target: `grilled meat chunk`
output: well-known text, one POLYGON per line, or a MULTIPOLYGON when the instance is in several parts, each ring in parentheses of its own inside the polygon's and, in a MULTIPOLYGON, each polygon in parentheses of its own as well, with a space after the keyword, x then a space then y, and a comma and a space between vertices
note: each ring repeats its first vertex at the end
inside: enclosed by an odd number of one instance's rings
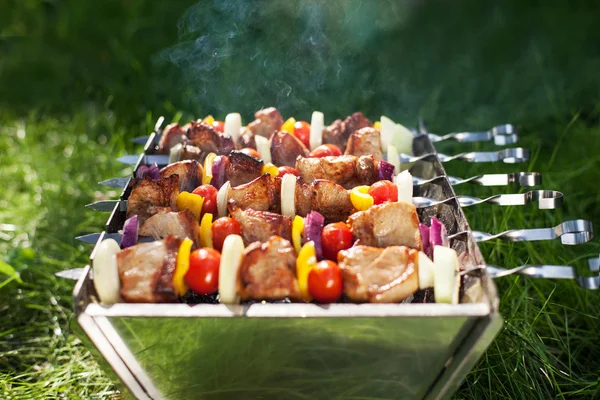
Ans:
POLYGON ((360 112, 356 112, 349 116, 344 121, 338 120, 335 121, 323 130, 323 144, 333 144, 337 146, 341 149, 345 149, 349 136, 357 130, 366 127, 373 127, 372 123, 360 112))
POLYGON ((205 158, 208 153, 202 151, 197 147, 184 142, 181 149, 179 156, 179 160, 195 160, 199 162, 199 163, 203 163, 205 158))
POLYGON ((168 154, 170 149, 174 146, 180 143, 183 143, 185 139, 185 130, 180 127, 178 123, 174 123, 169 125, 163 130, 158 146, 158 152, 164 154, 168 154))
POLYGON ((333 182, 325 180, 317 180, 309 184, 298 182, 296 186, 295 195, 295 199, 296 213, 304 218, 311 210, 318 210, 325 218, 326 223, 344 221, 351 215, 353 208, 348 191, 341 186, 333 182))
POLYGON ((298 301, 301 297, 295 271, 296 257, 294 249, 288 240, 278 237, 273 237, 266 243, 253 243, 245 249, 242 263, 240 267, 238 279, 238 290, 242 300, 281 300, 287 298, 298 301))
POLYGON ((170 164, 164 167, 160 171, 160 177, 167 177, 173 175, 179 175, 179 192, 186 191, 191 193, 193 190, 202 184, 203 167, 196 160, 186 160, 170 164))
POLYGON ((276 132, 271 139, 271 155, 273 164, 280 166, 286 166, 295 167, 297 156, 308 157, 309 153, 302 142, 292 134, 285 132, 276 132))
POLYGON ((422 245, 419 228, 419 221, 415 206, 404 202, 390 202, 373 206, 365 211, 360 211, 353 214, 349 217, 348 222, 352 230, 354 241, 358 240, 360 245, 372 246, 382 248, 390 246, 405 246, 420 250, 422 249, 422 245))
POLYGON ((394 303, 402 301, 419 289, 418 276, 418 251, 404 246, 393 246, 382 249, 360 245, 338 252, 338 262, 342 272, 344 292, 349 299, 355 302, 388 303, 394 303))
POLYGON ((126 302, 137 303, 175 302, 177 298, 172 283, 173 274, 176 264, 177 253, 182 240, 174 236, 169 235, 164 240, 138 244, 123 250, 117 254, 118 271, 121 283, 121 296, 126 302))
POLYGON ((193 241, 193 249, 200 248, 199 233, 199 225, 191 211, 187 209, 179 212, 171 212, 167 210, 162 210, 157 213, 146 220, 139 230, 139 235, 142 236, 152 237, 157 240, 162 239, 169 235, 173 235, 182 239, 188 238, 193 241))
POLYGON ((291 241, 291 227, 292 221, 290 217, 279 214, 266 211, 259 211, 249 208, 245 210, 241 209, 232 202, 229 202, 229 209, 231 216, 239 222, 241 226, 242 236, 245 246, 257 241, 262 242, 267 242, 273 236, 279 236, 291 241))
POLYGON ((242 127, 243 132, 240 136, 237 143, 236 144, 238 149, 249 148, 255 149, 257 148, 256 144, 255 135, 252 131, 252 130, 247 127, 243 128, 242 127))
POLYGON ((229 162, 226 168, 226 175, 232 186, 236 186, 248 183, 261 176, 262 173, 263 161, 239 151, 232 151, 229 156, 229 162))
POLYGON ((251 208, 258 211, 269 211, 279 213, 281 209, 280 201, 281 183, 281 178, 272 177, 268 174, 264 174, 248 183, 230 188, 228 194, 228 199, 233 200, 237 206, 243 209, 251 208))
POLYGON ((263 137, 269 138, 274 132, 279 130, 283 124, 283 119, 279 111, 274 107, 270 107, 265 109, 260 110, 255 113, 255 121, 251 122, 248 126, 249 130, 256 135, 265 136, 263 137))
POLYGON ((197 147, 203 152, 208 153, 212 152, 221 155, 227 155, 236 148, 231 137, 223 136, 216 132, 212 126, 200 120, 198 121, 194 121, 187 133, 188 142, 197 147))
POLYGON ((319 158, 305 158, 301 157, 296 160, 295 167, 304 181, 308 183, 318 179, 325 179, 336 183, 348 189, 361 185, 371 185, 377 181, 377 166, 376 162, 372 156, 364 156, 358 157, 350 155, 345 155, 341 156, 330 156, 319 158))
POLYGON ((179 192, 179 175, 172 175, 167 177, 162 177, 156 181, 148 177, 141 179, 132 179, 133 188, 131 193, 128 198, 128 206, 126 215, 127 219, 134 215, 138 215, 140 226, 151 216, 155 214, 159 210, 165 207, 176 209, 176 199, 179 192))
POLYGON ((380 133, 376 128, 366 127, 356 131, 350 135, 346 146, 345 155, 364 156, 371 155, 376 160, 382 160, 382 150, 381 137, 380 133))

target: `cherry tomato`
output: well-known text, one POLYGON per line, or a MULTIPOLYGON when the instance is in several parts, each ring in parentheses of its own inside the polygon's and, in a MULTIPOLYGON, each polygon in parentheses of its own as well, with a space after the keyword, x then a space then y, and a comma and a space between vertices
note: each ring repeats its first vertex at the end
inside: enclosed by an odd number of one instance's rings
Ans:
POLYGON ((347 249, 351 247, 353 243, 353 237, 352 232, 348 225, 343 222, 337 222, 325 226, 322 232, 322 245, 324 258, 330 260, 337 261, 338 251, 347 249))
POLYGON ((206 184, 207 185, 202 185, 194 189, 192 193, 202 196, 204 200, 201 212, 201 216, 207 213, 211 213, 216 216, 217 210, 217 196, 218 190, 214 186, 206 184))
POLYGON ((311 127, 309 123, 305 121, 297 121, 294 125, 294 135, 304 144, 307 149, 310 149, 310 129, 311 127))
POLYGON ((385 202, 398 202, 398 187, 390 181, 384 180, 374 183, 369 189, 368 194, 372 196, 374 200, 375 205, 384 203, 385 202))
POLYGON ((282 177, 286 174, 292 174, 298 176, 299 176, 299 172, 294 168, 287 166, 281 166, 283 167, 279 167, 278 170, 279 172, 278 177, 282 177))
POLYGON ((233 234, 241 235, 241 227, 238 221, 229 217, 222 217, 214 221, 212 227, 211 226, 213 237, 213 245, 216 250, 221 251, 225 238, 230 235, 233 234))
POLYGON ((337 263, 328 260, 320 261, 309 273, 308 278, 308 289, 311 296, 317 301, 321 303, 332 303, 336 301, 342 296, 343 286, 341 271, 337 263))
POLYGON ((241 152, 248 155, 256 158, 261 159, 261 157, 257 150, 250 148, 244 148, 239 151, 241 152))
POLYGON ((309 157, 314 157, 319 158, 327 156, 341 156, 342 152, 339 147, 336 146, 332 144, 326 144, 316 147, 311 153, 310 151, 309 157))
POLYGON ((219 267, 221 256, 219 252, 210 248, 201 248, 194 251, 190 254, 190 263, 189 268, 184 278, 187 285, 194 291, 199 294, 206 295, 214 293, 218 290, 219 267))
POLYGON ((212 124, 212 125, 215 130, 216 131, 222 133, 224 132, 224 123, 223 121, 219 121, 215 120, 212 124))

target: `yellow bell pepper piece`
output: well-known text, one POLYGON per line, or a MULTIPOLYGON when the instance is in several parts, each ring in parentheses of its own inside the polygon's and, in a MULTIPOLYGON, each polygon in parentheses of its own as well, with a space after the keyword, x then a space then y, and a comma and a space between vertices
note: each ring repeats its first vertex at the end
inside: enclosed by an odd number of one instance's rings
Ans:
POLYGON ((300 292, 303 300, 307 301, 311 301, 312 299, 309 292, 308 285, 308 276, 311 270, 316 266, 317 262, 314 244, 311 240, 303 245, 298 255, 296 263, 296 273, 300 292))
POLYGON ((381 123, 380 121, 376 121, 375 123, 374 121, 374 128, 378 130, 381 130, 381 123))
POLYGON ((294 247, 298 254, 301 250, 302 245, 301 240, 301 236, 304 229, 304 218, 298 215, 296 215, 293 220, 292 227, 292 239, 294 247))
POLYGON ((296 133, 295 132, 294 124, 296 123, 296 120, 292 117, 285 121, 281 128, 281 131, 286 131, 292 134, 296 133))
POLYGON ((182 242, 179 248, 176 261, 176 267, 174 271, 172 281, 173 287, 177 295, 181 296, 185 295, 188 290, 188 288, 184 278, 186 274, 189 269, 190 263, 190 256, 191 248, 193 243, 191 239, 185 238, 182 242))
POLYGON ((350 198, 353 205, 357 210, 362 211, 366 210, 371 207, 374 203, 373 197, 368 194, 369 186, 364 185, 362 186, 358 186, 352 189, 350 193, 350 198))
POLYGON ((279 171, 277 167, 271 163, 266 163, 268 164, 264 164, 262 168, 262 174, 269 173, 272 177, 276 177, 279 175, 279 171))
POLYGON ((178 211, 182 211, 188 208, 192 213, 198 222, 199 221, 204 199, 202 196, 184 191, 179 193, 176 199, 176 203, 178 211))
POLYGON ((203 172, 202 177, 202 184, 210 184, 213 176, 212 173, 212 165, 216 156, 216 154, 211 152, 207 155, 205 159, 203 172))
POLYGON ((212 231, 211 227, 212 229, 213 215, 210 213, 205 213, 201 220, 200 227, 200 243, 202 247, 213 248, 212 231))
POLYGON ((215 120, 213 116, 211 115, 206 116, 203 120, 203 122, 208 123, 206 124, 212 125, 215 120))

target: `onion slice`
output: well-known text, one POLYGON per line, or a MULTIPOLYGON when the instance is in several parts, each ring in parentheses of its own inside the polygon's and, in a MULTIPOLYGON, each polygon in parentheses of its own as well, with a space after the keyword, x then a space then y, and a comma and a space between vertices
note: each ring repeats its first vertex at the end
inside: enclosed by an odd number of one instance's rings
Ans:
POLYGON ((118 267, 116 255, 121 250, 117 242, 112 239, 106 239, 100 243, 96 249, 93 260, 94 284, 95 288, 101 302, 106 305, 117 303, 121 301, 120 290, 120 284, 118 272, 118 267))
POLYGON ((295 217, 295 195, 296 183, 297 177, 293 174, 285 174, 282 179, 281 184, 281 210, 282 214, 291 218, 295 217))
POLYGON ((394 145, 391 144, 387 146, 387 162, 393 165, 395 170, 399 172, 401 167, 400 160, 397 149, 394 145))
POLYGON ((445 226, 437 217, 432 217, 430 227, 430 243, 431 247, 438 246, 448 246, 449 242, 447 236, 447 231, 445 226))
POLYGON ((241 134, 241 126, 242 124, 241 119, 241 115, 238 113, 231 113, 226 116, 224 123, 224 135, 232 138, 235 144, 237 143, 239 138, 241 134))
POLYGON ((412 154, 412 150, 413 134, 409 129, 400 124, 396 124, 393 137, 391 143, 396 147, 397 151, 401 153, 412 154))
POLYGON ((219 217, 227 216, 228 212, 228 206, 227 208, 228 200, 228 193, 231 186, 230 181, 227 181, 219 190, 217 194, 217 208, 219 217))
POLYGON ((385 116, 381 116, 380 122, 381 122, 380 136, 381 138, 382 149, 384 152, 388 151, 388 147, 392 142, 396 129, 396 125, 394 121, 389 118, 385 116))
POLYGON ((259 135, 255 135, 255 141, 257 150, 261 158, 265 164, 272 162, 271 154, 270 143, 269 139, 259 135))
POLYGON ((137 170, 136 174, 136 178, 140 178, 148 177, 152 179, 159 179, 160 177, 160 169, 159 169, 157 164, 153 162, 153 164, 149 166, 145 165, 141 165, 137 170))
POLYGON ((434 255, 434 263, 435 267, 434 278, 434 293, 436 303, 444 303, 457 304, 459 299, 460 280, 460 276, 455 273, 459 270, 458 258, 456 251, 448 247, 442 246, 435 246, 433 251, 434 255))
POLYGON ((306 242, 312 241, 314 245, 317 260, 322 260, 322 231, 324 227, 325 219, 323 215, 318 212, 314 210, 307 214, 305 219, 304 232, 305 243, 306 242))
POLYGON ((430 239, 430 228, 426 225, 422 223, 419 223, 419 227, 421 239, 422 244, 423 252, 429 256, 431 256, 432 246, 431 248, 430 239))
POLYGON ((237 279, 239 268, 243 259, 244 245, 241 236, 237 235, 228 235, 223 244, 219 269, 219 297, 221 303, 230 304, 234 304, 239 303, 239 295, 237 291, 237 279))
POLYGON ((310 137, 309 142, 310 146, 310 150, 314 150, 314 149, 322 144, 322 138, 324 127, 324 114, 318 111, 314 111, 312 114, 311 120, 310 137))
POLYGON ((393 177, 394 177, 395 167, 394 165, 384 160, 380 160, 379 162, 378 169, 378 178, 379 180, 383 180, 392 181, 393 177))
POLYGON ((211 168, 212 176, 211 185, 215 186, 219 190, 227 180, 226 171, 229 160, 226 156, 221 155, 214 158, 211 168))
POLYGON ((413 190, 413 182, 412 175, 408 171, 404 171, 400 173, 395 177, 395 183, 398 189, 398 202, 406 202, 412 204, 413 190))
POLYGON ((180 159, 182 148, 183 150, 183 145, 180 143, 171 148, 170 150, 168 163, 171 164, 179 161, 180 159))
POLYGON ((429 288, 434 286, 435 266, 432 260, 423 252, 419 252, 418 257, 418 270, 419 288, 424 289, 429 288))
POLYGON ((126 220, 123 226, 123 233, 121 241, 121 247, 122 249, 133 246, 137 244, 138 238, 139 223, 139 219, 137 215, 135 215, 130 218, 126 220))

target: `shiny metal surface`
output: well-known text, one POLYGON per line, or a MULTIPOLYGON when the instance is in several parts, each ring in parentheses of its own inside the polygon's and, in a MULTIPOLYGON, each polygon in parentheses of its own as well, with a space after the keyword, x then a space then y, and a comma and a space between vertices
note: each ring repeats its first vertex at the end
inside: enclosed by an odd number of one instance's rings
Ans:
MULTIPOLYGON (((453 186, 469 183, 476 184, 483 186, 504 186, 513 184, 519 186, 528 187, 540 185, 542 182, 542 174, 535 172, 517 172, 519 173, 496 174, 486 174, 474 176, 465 179, 451 176, 447 176, 447 178, 453 186)), ((439 177, 432 178, 427 180, 413 176, 413 185, 420 185, 430 183, 434 180, 441 178, 439 177)))
POLYGON ((433 143, 451 139, 460 142, 477 142, 488 141, 494 138, 494 143, 497 145, 504 145, 513 144, 518 141, 517 129, 511 124, 506 124, 497 126, 487 131, 479 132, 468 132, 450 133, 443 135, 439 135, 431 133, 426 134, 433 143))
MULTIPOLYGON (((495 195, 482 199, 470 196, 461 195, 455 196, 462 207, 467 207, 485 203, 503 206, 525 205, 532 202, 538 202, 539 209, 554 209, 562 206, 563 200, 563 193, 551 190, 535 190, 524 193, 514 194, 505 194, 495 195)), ((419 207, 430 207, 444 202, 448 200, 438 200, 434 198, 415 196, 412 203, 419 207)))
POLYGON ((473 236, 477 242, 482 242, 497 239, 514 242, 525 241, 532 241, 551 240, 560 238, 562 244, 569 245, 576 245, 586 243, 590 241, 594 238, 593 226, 591 221, 579 219, 577 220, 566 221, 552 228, 524 229, 518 229, 508 230, 497 234, 493 234, 477 231, 472 232, 473 236))

